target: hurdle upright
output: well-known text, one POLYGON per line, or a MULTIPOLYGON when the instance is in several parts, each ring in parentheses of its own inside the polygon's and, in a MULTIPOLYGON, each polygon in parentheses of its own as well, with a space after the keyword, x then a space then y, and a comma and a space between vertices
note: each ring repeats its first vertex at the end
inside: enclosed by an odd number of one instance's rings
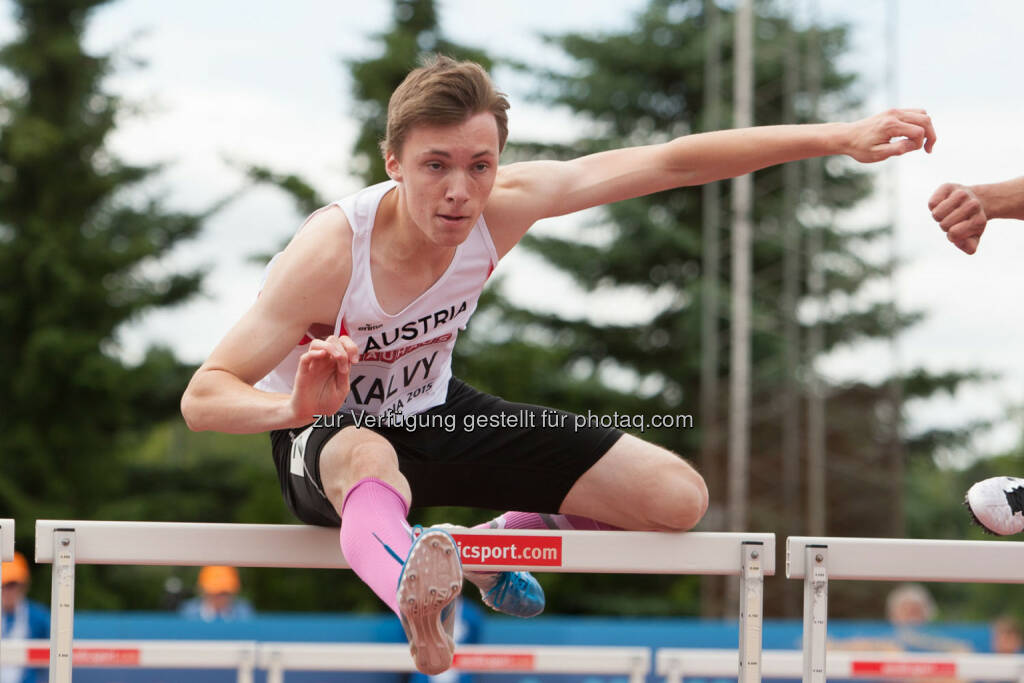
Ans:
MULTIPOLYGON (((14 560, 14 536, 15 524, 14 519, 4 518, 0 520, 0 563, 14 560)), ((0 619, 0 642, 3 638, 3 632, 2 619, 0 619)), ((0 666, 3 666, 3 660, 2 653, 0 653, 0 666)), ((0 598, 2 598, 2 582, 0 582, 0 598)))
POLYGON ((829 580, 905 581, 926 582, 1024 583, 1024 544, 1007 541, 973 541, 865 538, 788 537, 786 548, 786 574, 789 579, 804 579, 803 648, 803 683, 824 683, 826 670, 827 606, 829 580))
MULTIPOLYGON (((773 534, 692 532, 676 533, 606 531, 509 530, 469 529, 453 533, 466 569, 498 571, 521 570, 544 572, 732 575, 741 581, 739 669, 741 683, 757 683, 760 679, 760 663, 764 576, 775 573, 775 538, 773 534)), ((53 563, 53 599, 51 607, 51 682, 70 683, 74 604, 74 577, 76 564, 201 566, 219 564, 243 567, 348 568, 339 548, 336 529, 293 525, 218 524, 38 520, 36 524, 36 561, 53 563)))

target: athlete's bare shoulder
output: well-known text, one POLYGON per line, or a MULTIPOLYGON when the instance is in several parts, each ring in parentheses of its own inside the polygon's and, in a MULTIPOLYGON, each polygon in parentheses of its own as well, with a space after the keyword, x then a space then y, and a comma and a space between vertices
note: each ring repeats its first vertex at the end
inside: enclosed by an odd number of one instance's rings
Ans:
POLYGON ((332 204, 317 211, 302 226, 270 268, 261 296, 282 297, 303 309, 312 322, 333 323, 351 276, 353 232, 345 214, 337 205, 332 204))
POLYGON ((307 220, 283 251, 274 259, 258 297, 220 342, 197 373, 197 377, 211 370, 224 371, 251 385, 263 377, 294 349, 297 341, 312 330, 325 329, 331 334, 350 277, 352 232, 343 211, 335 205, 319 210, 307 220))
POLYGON ((493 188, 485 209, 485 217, 500 257, 505 255, 522 237, 535 222, 550 212, 550 197, 544 190, 545 179, 559 162, 545 161, 531 161, 510 164, 499 167, 493 188))

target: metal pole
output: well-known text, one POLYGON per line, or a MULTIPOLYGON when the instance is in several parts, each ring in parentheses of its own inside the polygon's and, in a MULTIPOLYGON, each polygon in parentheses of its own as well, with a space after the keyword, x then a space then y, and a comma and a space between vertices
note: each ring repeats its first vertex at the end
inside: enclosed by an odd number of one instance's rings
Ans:
POLYGON ((53 559, 51 590, 50 683, 71 683, 72 678, 75 560, 75 533, 73 529, 56 529, 53 534, 53 559))
MULTIPOLYGON (((905 520, 903 498, 904 467, 902 441, 902 414, 903 388, 901 355, 897 329, 899 310, 899 281, 897 267, 899 256, 899 189, 898 162, 894 160, 887 165, 886 176, 888 183, 888 209, 891 234, 890 248, 891 252, 890 290, 891 306, 889 325, 889 337, 892 366, 888 389, 891 414, 889 459, 891 472, 890 481, 892 492, 889 498, 891 502, 891 536, 898 537, 905 535, 905 520)), ((887 4, 886 46, 887 58, 886 78, 889 106, 898 106, 898 89, 897 66, 899 57, 898 42, 898 1, 890 0, 887 4)))
POLYGON ((828 576, 827 569, 828 547, 823 545, 807 545, 804 550, 805 558, 803 637, 803 683, 825 683, 826 679, 827 604, 828 598, 828 576))
MULTIPOLYGON (((709 488, 717 488, 718 471, 710 464, 715 457, 719 440, 718 418, 719 312, 719 285, 721 210, 720 183, 714 182, 702 186, 702 261, 703 283, 702 293, 701 396, 703 437, 701 446, 702 460, 707 471, 705 476, 710 477, 709 488)), ((714 0, 706 0, 707 32, 707 50, 705 68, 704 106, 705 116, 704 130, 709 131, 721 128, 721 60, 719 11, 714 0)))
POLYGON ((742 564, 740 580, 739 645, 739 668, 738 683, 761 683, 761 665, 763 618, 763 573, 762 562, 763 544, 756 542, 741 542, 742 564))
MULTIPOLYGON (((747 523, 749 442, 751 293, 751 223, 753 188, 752 176, 748 174, 732 180, 732 264, 731 268, 732 298, 729 439, 729 529, 736 532, 744 531, 747 523)), ((737 10, 735 31, 734 96, 734 127, 741 128, 753 125, 753 14, 752 0, 741 0, 737 10)))
POLYGON ((266 665, 267 673, 266 679, 267 683, 284 683, 284 667, 281 661, 280 653, 272 652, 266 665))
POLYGON ((236 683, 254 683, 255 678, 254 671, 256 664, 256 648, 251 646, 242 651, 236 678, 236 683))
MULTIPOLYGON (((826 449, 825 394, 824 384, 815 365, 824 348, 825 280, 823 268, 820 262, 820 255, 824 247, 823 232, 826 228, 823 218, 809 233, 807 249, 808 291, 811 300, 818 304, 817 317, 808 334, 807 349, 807 366, 810 379, 809 388, 807 428, 808 436, 808 530, 811 535, 825 535, 826 523, 826 449)), ((815 119, 817 119, 820 96, 822 58, 819 33, 815 15, 810 33, 810 46, 808 58, 808 74, 809 88, 815 119)), ((817 205, 822 206, 823 179, 824 171, 822 158, 810 159, 808 186, 817 205)))
MULTIPOLYGON (((681 664, 678 658, 673 658, 670 663, 669 668, 665 675, 665 683, 683 683, 684 678, 681 671, 681 664)), ((1024 678, 1019 682, 1024 683, 1024 678)))
MULTIPOLYGON (((801 166, 795 162, 783 165, 783 263, 782 312, 784 345, 783 358, 782 461, 782 489, 786 535, 797 535, 804 532, 801 522, 802 505, 800 424, 801 390, 797 377, 800 360, 800 324, 797 316, 800 293, 801 262, 801 227, 796 218, 801 166)), ((795 12, 791 12, 787 24, 783 79, 783 124, 796 124, 794 103, 799 85, 799 50, 793 25, 795 12)), ((783 590, 783 601, 787 614, 799 604, 796 583, 786 581, 783 590)))
POLYGON ((629 679, 630 683, 645 683, 647 676, 649 662, 647 657, 637 657, 634 661, 633 667, 630 673, 629 679))
MULTIPOLYGON (((711 495, 706 521, 710 529, 724 528, 723 512, 724 502, 721 498, 724 471, 720 448, 722 444, 718 404, 720 399, 719 362, 720 286, 721 183, 715 182, 702 186, 702 242, 701 377, 700 392, 702 436, 701 445, 701 465, 706 483, 711 495)), ((721 73, 721 46, 722 38, 720 13, 715 0, 705 0, 705 15, 707 20, 704 89, 704 131, 722 128, 721 101, 722 78, 721 73)), ((707 616, 725 616, 721 604, 721 577, 705 575, 702 579, 702 615, 707 616)))

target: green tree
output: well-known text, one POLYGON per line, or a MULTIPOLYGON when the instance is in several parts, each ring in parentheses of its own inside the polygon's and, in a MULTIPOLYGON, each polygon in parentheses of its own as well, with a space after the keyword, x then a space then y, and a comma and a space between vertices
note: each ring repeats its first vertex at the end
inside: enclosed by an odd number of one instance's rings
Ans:
MULTIPOLYGON (((167 348, 152 347, 138 363, 126 362, 117 346, 117 331, 146 311, 183 302, 200 288, 201 272, 170 273, 155 267, 171 248, 199 232, 204 216, 171 211, 140 188, 159 168, 129 165, 112 154, 105 143, 126 105, 102 86, 112 67, 111 56, 88 54, 81 43, 86 23, 102 0, 16 0, 12 2, 20 34, 0 50, 0 66, 6 75, 0 97, 0 330, 0 439, 4 444, 0 477, 0 510, 16 518, 22 547, 29 545, 35 518, 90 517, 108 500, 116 499, 126 485, 123 440, 174 414, 188 373, 167 348)), ((46 582, 36 581, 37 591, 44 592, 46 582)))
MULTIPOLYGON (((472 338, 473 355, 460 354, 459 376, 485 385, 495 382, 524 390, 522 396, 578 412, 660 415, 694 414, 700 379, 702 196, 698 189, 685 188, 606 206, 587 228, 573 234, 535 231, 522 244, 568 276, 587 294, 627 290, 637 298, 664 302, 652 316, 638 323, 607 323, 538 313, 503 304, 487 313, 489 336, 472 338)), ((704 68, 707 21, 701 0, 652 0, 628 29, 599 35, 573 33, 545 37, 572 61, 565 71, 531 65, 524 67, 536 76, 538 100, 552 107, 565 107, 578 116, 584 136, 560 145, 522 143, 510 148, 514 158, 569 158, 617 147, 658 142, 700 130, 704 115, 704 68)), ((753 405, 750 517, 760 529, 779 531, 785 528, 779 473, 781 469, 780 401, 784 345, 781 294, 783 170, 778 166, 755 174, 753 405)), ((894 264, 872 258, 865 249, 890 233, 887 225, 864 230, 841 229, 831 218, 869 196, 872 177, 854 164, 826 163, 822 190, 817 198, 802 193, 798 210, 804 241, 814 232, 822 236, 828 306, 822 318, 825 352, 857 340, 888 337, 919 319, 917 315, 895 313, 889 301, 865 301, 857 295, 869 284, 887 276, 894 264)), ((892 412, 885 383, 828 387, 829 534, 887 535, 893 532, 892 516, 902 503, 902 482, 890 476, 886 413, 892 412)), ((760 125, 783 123, 787 101, 784 96, 785 36, 793 35, 800 55, 820 51, 822 109, 829 118, 848 114, 858 106, 855 76, 837 65, 849 42, 844 26, 803 29, 771 4, 758 2, 755 80, 755 121, 760 125)), ((561 576, 548 584, 554 609, 561 611, 649 610, 668 613, 697 610, 695 582, 692 578, 602 579, 561 576), (650 601, 655 593, 675 600, 650 601)), ((643 436, 693 459, 705 434, 698 414, 695 429, 648 430, 643 436)), ((915 371, 904 385, 908 400, 953 386, 971 375, 932 376, 915 371)), ((806 80, 793 99, 796 123, 816 120, 806 80)), ((831 603, 862 615, 882 605, 838 592, 831 603)), ((732 10, 721 9, 726 65, 732 50, 732 10)), ((724 446, 698 467, 705 472, 724 469, 724 446)), ((722 312, 728 312, 728 282, 719 282, 722 312)), ((722 92, 731 93, 731 68, 726 68, 722 92)), ((912 441, 908 450, 919 451, 928 443, 912 441)), ((810 301, 805 283, 801 283, 800 300, 810 301)), ((778 585, 765 591, 769 597, 783 593, 778 585)), ((803 372, 815 359, 802 357, 803 372)), ((783 606, 770 602, 769 610, 782 612, 783 606)))
MULTIPOLYGON (((393 0, 393 26, 376 36, 383 50, 379 56, 348 61, 347 66, 352 73, 355 118, 362 123, 353 150, 351 168, 353 173, 368 185, 388 180, 379 144, 385 137, 387 107, 391 94, 425 54, 440 53, 458 59, 472 60, 489 69, 493 63, 485 52, 451 42, 443 36, 435 0, 393 0)), ((294 174, 256 166, 247 169, 251 180, 275 185, 290 195, 302 213, 308 214, 327 203, 306 180, 294 174)))
MULTIPOLYGON (((669 302, 648 320, 638 324, 602 324, 537 313, 510 305, 492 285, 455 355, 455 373, 482 389, 509 397, 597 414, 690 414, 695 407, 700 367, 700 193, 690 188, 614 205, 601 214, 600 229, 578 238, 532 235, 523 243, 569 274, 585 292, 621 288, 669 302)), ((519 143, 507 155, 513 159, 538 156, 567 158, 613 147, 659 141, 700 129, 705 20, 698 0, 654 0, 627 31, 599 36, 569 35, 548 38, 575 61, 574 75, 537 68, 537 98, 552 106, 566 107, 578 114, 591 135, 561 146, 519 143)), ((755 405, 760 407, 754 427, 753 514, 760 528, 780 530, 778 395, 782 379, 779 263, 784 249, 776 217, 782 213, 782 171, 772 168, 757 175, 757 222, 760 228, 755 248, 755 405)), ((829 387, 830 531, 877 534, 902 498, 902 483, 887 476, 884 412, 890 399, 885 384, 829 387)), ((368 183, 385 179, 377 148, 388 98, 424 47, 481 60, 479 55, 441 48, 433 3, 395 1, 395 26, 382 37, 383 56, 350 63, 364 126, 357 142, 354 170, 368 183)), ((829 297, 854 299, 866 284, 889 274, 892 264, 870 260, 860 248, 887 236, 888 226, 859 231, 839 230, 826 217, 853 206, 870 192, 870 176, 850 164, 828 164, 818 212, 802 211, 804 238, 814 230, 823 236, 829 297)), ((699 611, 698 582, 667 577, 559 576, 544 577, 551 611, 566 613, 673 614, 699 611)), ((795 28, 784 14, 762 7, 757 49, 757 122, 763 124, 782 122, 784 103, 781 85, 784 59, 778 40, 792 29, 803 53, 810 51, 811 32, 795 28)), ((917 315, 894 315, 887 301, 833 309, 824 322, 826 351, 860 338, 883 337, 917 320, 917 315)), ((847 112, 857 104, 854 75, 840 71, 835 63, 846 48, 846 30, 830 26, 815 36, 824 52, 822 82, 825 104, 832 116, 847 112)), ((252 178, 275 183, 291 193, 304 212, 324 204, 308 184, 295 176, 253 168, 252 178)), ((643 435, 690 457, 703 436, 699 428, 647 432, 643 435)), ((905 397, 927 396, 939 386, 956 386, 965 376, 932 377, 918 372, 905 381, 905 397)), ((425 512, 417 521, 471 521, 484 512, 442 509, 425 512)), ((951 435, 933 434, 909 442, 907 451, 928 454, 934 441, 951 435)), ((806 88, 796 97, 798 121, 812 121, 806 88)), ((881 606, 853 595, 846 603, 863 602, 866 610, 881 606)), ((704 469, 719 465, 722 455, 699 465, 704 469)), ((731 15, 724 11, 727 35, 731 15)))
POLYGON ((388 179, 378 143, 385 138, 387 105, 391 95, 409 72, 416 67, 421 56, 425 54, 440 53, 456 59, 475 61, 489 70, 493 63, 484 51, 457 44, 445 38, 440 25, 436 3, 432 0, 393 0, 394 24, 389 32, 377 36, 384 49, 379 57, 350 61, 349 66, 353 80, 353 94, 357 102, 355 116, 362 122, 359 135, 355 144, 353 170, 367 185, 388 179))

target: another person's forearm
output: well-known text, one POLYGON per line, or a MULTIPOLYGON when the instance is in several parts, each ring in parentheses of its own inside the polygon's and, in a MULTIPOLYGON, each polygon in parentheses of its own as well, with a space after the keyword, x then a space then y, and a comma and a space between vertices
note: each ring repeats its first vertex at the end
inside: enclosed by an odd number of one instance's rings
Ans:
POLYGON ((302 426, 311 422, 312 416, 297 416, 294 411, 289 394, 264 392, 256 389, 227 372, 213 369, 201 369, 193 378, 181 400, 182 415, 192 431, 215 431, 240 434, 261 433, 273 430, 302 426))
POLYGON ((985 213, 989 219, 996 218, 1006 218, 1024 220, 1024 177, 1018 178, 998 183, 972 186, 971 189, 983 205, 985 213))

